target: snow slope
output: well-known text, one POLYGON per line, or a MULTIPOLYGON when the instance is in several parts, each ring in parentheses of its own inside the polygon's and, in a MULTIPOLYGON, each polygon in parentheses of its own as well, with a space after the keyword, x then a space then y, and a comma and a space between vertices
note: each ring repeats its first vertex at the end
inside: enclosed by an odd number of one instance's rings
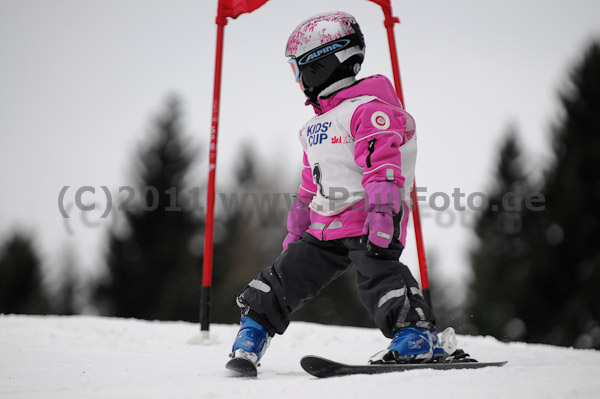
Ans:
POLYGON ((366 398, 377 396, 396 398, 545 398, 600 398, 600 352, 518 343, 506 344, 489 337, 459 337, 459 346, 481 361, 509 360, 509 364, 502 368, 444 371, 425 370, 374 376, 354 376, 320 380, 303 372, 298 361, 304 354, 317 354, 359 364, 388 343, 377 330, 327 326, 298 322, 292 323, 285 335, 273 339, 256 379, 236 377, 224 367, 237 325, 211 325, 211 340, 201 342, 197 325, 181 322, 171 323, 95 317, 36 317, 8 315, 0 317, 0 398, 310 398, 366 398))

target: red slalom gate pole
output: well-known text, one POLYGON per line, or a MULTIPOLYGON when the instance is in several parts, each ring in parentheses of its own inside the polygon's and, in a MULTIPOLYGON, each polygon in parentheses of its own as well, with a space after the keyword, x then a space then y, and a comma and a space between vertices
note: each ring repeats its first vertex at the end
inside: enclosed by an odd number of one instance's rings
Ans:
MULTIPOLYGON (((424 244, 419 206, 416 191, 416 178, 411 192, 412 212, 418 256, 422 292, 428 306, 432 308, 429 283, 427 263, 424 244)), ((385 18, 384 23, 387 33, 395 87, 398 96, 404 108, 406 109, 400 74, 399 64, 394 31, 394 25, 400 22, 399 18, 392 16, 391 4, 389 0, 369 0, 381 5, 385 18)))
POLYGON ((215 62, 215 71, 213 95, 213 103, 211 123, 209 158, 209 174, 207 192, 207 206, 206 213, 203 270, 200 309, 200 328, 204 338, 209 338, 209 333, 211 302, 212 273, 213 259, 213 243, 214 221, 215 193, 215 184, 218 130, 219 120, 221 80, 224 31, 227 21, 226 17, 217 16, 216 22, 217 26, 217 40, 215 62))

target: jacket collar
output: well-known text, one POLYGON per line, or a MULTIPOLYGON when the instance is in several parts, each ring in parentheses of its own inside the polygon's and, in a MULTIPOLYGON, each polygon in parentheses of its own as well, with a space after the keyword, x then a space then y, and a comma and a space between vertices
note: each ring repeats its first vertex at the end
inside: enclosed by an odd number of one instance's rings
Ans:
POLYGON ((312 105, 316 114, 319 115, 326 113, 348 99, 366 95, 374 95, 393 106, 402 107, 394 88, 390 81, 384 75, 375 75, 356 81, 353 79, 346 81, 344 79, 335 83, 324 90, 318 97, 318 103, 313 103, 307 100, 306 105, 312 105), (325 97, 322 93, 326 93, 325 97))

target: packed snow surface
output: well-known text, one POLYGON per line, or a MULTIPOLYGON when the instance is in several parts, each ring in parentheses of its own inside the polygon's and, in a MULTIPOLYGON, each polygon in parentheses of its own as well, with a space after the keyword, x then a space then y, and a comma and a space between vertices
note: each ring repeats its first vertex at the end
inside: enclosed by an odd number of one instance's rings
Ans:
POLYGON ((458 337, 460 347, 481 361, 508 360, 508 364, 501 368, 444 371, 422 370, 371 376, 354 376, 320 379, 310 376, 301 369, 299 361, 305 354, 315 354, 350 363, 364 363, 370 355, 385 347, 388 342, 377 330, 293 322, 284 336, 275 336, 262 362, 257 378, 238 377, 223 367, 238 327, 234 325, 212 325, 209 340, 201 340, 198 325, 181 322, 152 322, 128 319, 89 317, 35 317, 10 315, 0 317, 0 398, 300 398, 304 399, 323 398, 524 398, 600 398, 600 352, 520 343, 502 343, 490 337, 458 337))

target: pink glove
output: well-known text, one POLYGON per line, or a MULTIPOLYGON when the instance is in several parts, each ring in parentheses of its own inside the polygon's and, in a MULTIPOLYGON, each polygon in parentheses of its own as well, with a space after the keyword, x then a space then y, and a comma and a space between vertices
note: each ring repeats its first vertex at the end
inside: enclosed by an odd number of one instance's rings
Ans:
POLYGON ((363 229, 363 236, 368 235, 368 241, 377 246, 382 248, 386 248, 390 245, 394 231, 393 214, 390 206, 379 206, 377 210, 369 211, 363 229))
POLYGON ((301 192, 299 192, 296 199, 292 204, 288 213, 287 225, 288 233, 283 242, 283 251, 287 250, 289 244, 298 240, 299 240, 306 231, 310 225, 310 210, 308 206, 312 200, 313 195, 305 195, 301 192))
POLYGON ((363 229, 363 241, 367 241, 367 249, 374 256, 381 257, 382 249, 388 248, 394 236, 395 226, 394 219, 394 215, 399 213, 400 205, 400 190, 396 184, 392 182, 372 182, 365 185, 365 190, 367 205, 367 217, 363 229))

